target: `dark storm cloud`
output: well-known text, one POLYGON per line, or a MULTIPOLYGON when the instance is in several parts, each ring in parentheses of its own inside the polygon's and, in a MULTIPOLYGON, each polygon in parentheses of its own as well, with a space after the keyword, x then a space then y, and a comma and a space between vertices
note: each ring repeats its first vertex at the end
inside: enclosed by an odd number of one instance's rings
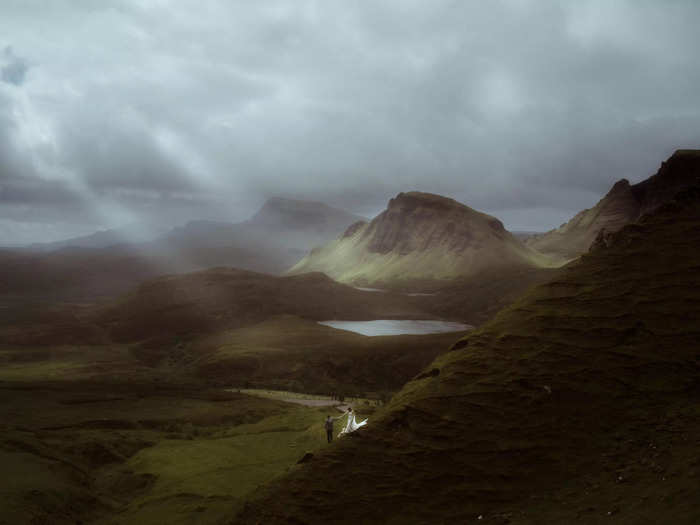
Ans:
MULTIPOLYGON (((124 0, 99 3, 65 0, 49 3, 27 0, 0 6, 0 46, 14 46, 1 56, 0 150, 6 175, 1 174, 0 234, 3 218, 20 223, 19 211, 33 204, 50 237, 90 220, 102 226, 148 218, 180 223, 193 218, 244 219, 267 197, 275 195, 320 200, 367 215, 379 211, 393 194, 413 189, 442 193, 499 216, 513 229, 546 229, 591 205, 618 179, 643 180, 676 148, 700 146, 700 65, 698 61, 700 6, 697 2, 607 1, 572 2, 504 0, 494 2, 342 1, 181 2, 124 0)), ((38 226, 22 236, 41 236, 38 226)))
POLYGON ((1 81, 16 85, 20 85, 23 83, 28 67, 27 63, 21 58, 15 55, 11 46, 6 46, 2 55, 2 62, 4 63, 0 69, 0 79, 1 81))

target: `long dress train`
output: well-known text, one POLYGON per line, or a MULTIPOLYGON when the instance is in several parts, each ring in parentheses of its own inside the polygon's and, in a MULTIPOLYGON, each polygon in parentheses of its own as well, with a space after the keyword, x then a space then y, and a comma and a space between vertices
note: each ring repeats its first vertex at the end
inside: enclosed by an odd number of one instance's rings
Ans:
POLYGON ((348 419, 345 426, 338 435, 340 438, 342 435, 350 433, 367 424, 367 419, 364 420, 358 423, 355 419, 354 412, 350 412, 348 415, 348 419))

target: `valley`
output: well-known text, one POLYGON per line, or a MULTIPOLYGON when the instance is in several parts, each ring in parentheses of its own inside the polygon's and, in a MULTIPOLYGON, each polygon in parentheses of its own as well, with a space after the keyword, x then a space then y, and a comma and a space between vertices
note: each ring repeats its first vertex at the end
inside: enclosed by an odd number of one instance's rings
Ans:
MULTIPOLYGON (((0 303, 0 453, 10 475, 0 487, 1 523, 114 524, 331 522, 338 519, 367 523, 477 522, 480 515, 495 523, 599 523, 614 514, 619 523, 638 523, 641 515, 682 523, 699 514, 690 492, 697 470, 692 437, 697 431, 698 231, 697 155, 679 151, 652 178, 633 187, 618 183, 599 204, 595 222, 585 218, 555 234, 517 238, 496 219, 445 197, 415 192, 401 193, 373 220, 324 230, 342 231, 285 267, 281 262, 272 273, 233 267, 199 253, 197 265, 176 258, 166 270, 144 265, 145 258, 114 257, 123 247, 82 247, 77 257, 71 248, 7 255, 14 271, 6 273, 0 303), (369 422, 368 427, 328 445, 322 421, 348 405, 369 422), (645 215, 625 216, 630 193, 644 196, 645 215), (541 248, 555 238, 566 239, 567 251, 541 248), (64 282, 53 263, 67 256, 60 269, 72 278, 64 282), (103 285, 104 272, 116 274, 110 285, 103 285), (625 193, 625 205, 617 209, 617 193, 625 193), (438 488, 428 504, 421 496, 438 488)), ((294 216, 307 225, 330 213, 327 207, 274 200, 250 221, 258 228, 277 228, 294 216)), ((194 253, 219 235, 230 240, 230 226, 199 223, 170 235, 176 239, 191 238, 194 253)))

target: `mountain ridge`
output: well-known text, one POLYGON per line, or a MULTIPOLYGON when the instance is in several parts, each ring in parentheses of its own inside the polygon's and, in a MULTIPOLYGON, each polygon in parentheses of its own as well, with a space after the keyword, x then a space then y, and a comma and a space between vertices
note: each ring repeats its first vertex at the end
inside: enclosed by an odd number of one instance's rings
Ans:
POLYGON ((557 228, 544 233, 531 236, 525 240, 525 244, 544 254, 566 260, 572 259, 587 251, 598 235, 603 231, 609 233, 617 231, 628 223, 636 221, 662 204, 672 199, 677 192, 684 188, 700 183, 700 150, 676 150, 667 160, 662 163, 657 173, 642 181, 633 185, 626 179, 619 179, 601 200, 592 208, 582 210, 571 219, 557 228))

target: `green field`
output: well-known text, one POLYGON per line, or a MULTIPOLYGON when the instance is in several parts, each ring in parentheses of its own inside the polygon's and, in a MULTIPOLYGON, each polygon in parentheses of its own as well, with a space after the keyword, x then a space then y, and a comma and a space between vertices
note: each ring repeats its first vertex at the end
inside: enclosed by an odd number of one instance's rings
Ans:
POLYGON ((1 523, 74 523, 78 522, 152 524, 218 523, 239 509, 246 495, 260 485, 284 473, 306 454, 327 446, 322 422, 332 408, 313 408, 230 392, 141 389, 49 383, 29 386, 25 383, 4 383, 0 389, 0 413, 3 423, 0 441, 0 453, 5 473, 0 484, 1 523))
POLYGON ((218 523, 235 515, 250 492, 293 467, 306 454, 327 446, 323 424, 326 414, 340 414, 334 407, 310 407, 283 401, 289 399, 324 402, 329 395, 270 389, 274 386, 315 385, 317 390, 330 392, 345 385, 346 402, 351 402, 362 416, 370 416, 382 401, 350 396, 375 384, 387 389, 411 377, 461 335, 365 337, 290 316, 281 316, 244 328, 196 338, 169 352, 163 359, 144 358, 145 348, 138 343, 75 345, 5 344, 0 349, 0 457, 7 472, 0 484, 1 523, 118 523, 141 524, 218 523), (259 363, 254 373, 232 369, 231 362, 243 357, 259 363), (320 365, 331 362, 340 367, 336 376, 320 365), (266 388, 240 389, 246 381, 258 383, 266 388), (350 388, 355 378, 365 375, 358 388, 350 388))

